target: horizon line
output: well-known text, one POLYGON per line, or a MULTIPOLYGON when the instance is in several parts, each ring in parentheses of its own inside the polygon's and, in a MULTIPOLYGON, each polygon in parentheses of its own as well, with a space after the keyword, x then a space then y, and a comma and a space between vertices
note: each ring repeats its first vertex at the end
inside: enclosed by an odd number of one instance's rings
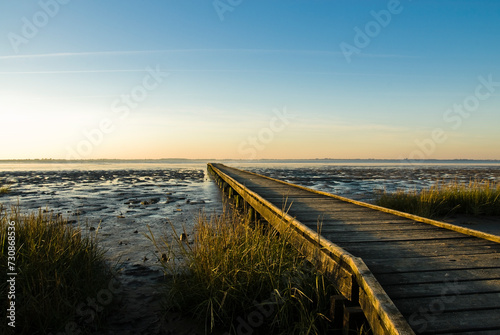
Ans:
POLYGON ((86 159, 42 158, 21 158, 17 159, 14 158, 10 159, 0 159, 0 162, 20 162, 24 161, 51 162, 81 162, 104 161, 180 161, 178 160, 187 161, 243 161, 247 162, 270 161, 312 161, 316 160, 319 161, 323 160, 336 161, 399 161, 404 162, 408 161, 415 162, 444 161, 495 161, 500 162, 500 158, 496 159, 492 159, 484 158, 480 159, 476 158, 437 158, 419 159, 397 158, 264 158, 256 159, 234 158, 143 158, 145 159, 137 158, 102 158, 86 159))

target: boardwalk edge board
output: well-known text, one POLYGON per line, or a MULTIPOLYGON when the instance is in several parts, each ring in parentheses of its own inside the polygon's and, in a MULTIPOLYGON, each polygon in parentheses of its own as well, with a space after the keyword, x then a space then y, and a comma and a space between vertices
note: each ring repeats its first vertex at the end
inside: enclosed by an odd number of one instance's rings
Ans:
MULTIPOLYGON (((415 334, 405 319, 365 264, 362 259, 354 256, 338 246, 322 237, 312 230, 274 205, 221 171, 217 166, 225 167, 224 165, 208 163, 206 168, 220 181, 226 184, 263 217, 280 231, 291 228, 298 244, 298 248, 311 260, 317 265, 321 266, 334 276, 334 280, 338 281, 339 289, 346 298, 361 307, 372 329, 375 334, 415 334)), ((260 175, 251 172, 255 176, 263 177, 289 185, 311 191, 310 189, 298 186, 260 175)), ((225 186, 220 184, 221 188, 225 186)), ((314 192, 320 194, 324 193, 314 192)))

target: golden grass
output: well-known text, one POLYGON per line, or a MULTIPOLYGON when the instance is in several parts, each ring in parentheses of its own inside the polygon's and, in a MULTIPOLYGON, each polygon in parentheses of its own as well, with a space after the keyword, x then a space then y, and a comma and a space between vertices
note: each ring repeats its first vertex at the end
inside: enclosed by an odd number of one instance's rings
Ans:
POLYGON ((500 215, 500 182, 474 180, 467 183, 462 183, 455 181, 446 183, 441 181, 429 188, 418 191, 398 191, 394 193, 383 192, 376 201, 377 205, 402 211, 421 216, 431 218, 441 217, 452 214, 489 215, 500 215))
MULTIPOLYGON (((105 264, 102 250, 96 246, 95 236, 84 236, 81 230, 68 224, 64 218, 43 213, 41 210, 35 213, 21 213, 19 207, 13 207, 9 212, 0 206, 0 245, 1 249, 0 260, 0 289, 2 297, 1 307, 4 312, 7 308, 7 292, 9 288, 6 282, 7 273, 12 272, 8 267, 8 248, 9 244, 8 229, 10 222, 15 222, 15 243, 16 257, 15 262, 16 282, 16 334, 46 334, 52 331, 56 333, 64 330, 67 325, 79 321, 76 317, 78 305, 86 303, 87 298, 95 297, 98 291, 107 287, 111 274, 109 267, 105 264)), ((0 326, 0 333, 7 334, 11 330, 5 319, 0 326)))
POLYGON ((280 234, 265 224, 248 222, 246 216, 225 210, 224 214, 208 216, 201 214, 196 224, 192 244, 180 240, 179 235, 174 228, 172 236, 163 238, 160 246, 150 235, 154 243, 162 250, 165 269, 171 277, 166 293, 167 309, 194 315, 205 322, 207 333, 217 329, 238 333, 249 315, 261 315, 262 322, 252 328, 253 333, 272 334, 321 334, 331 330, 331 322, 328 318, 329 298, 336 290, 323 274, 313 269, 303 256, 291 246, 289 234, 280 234))

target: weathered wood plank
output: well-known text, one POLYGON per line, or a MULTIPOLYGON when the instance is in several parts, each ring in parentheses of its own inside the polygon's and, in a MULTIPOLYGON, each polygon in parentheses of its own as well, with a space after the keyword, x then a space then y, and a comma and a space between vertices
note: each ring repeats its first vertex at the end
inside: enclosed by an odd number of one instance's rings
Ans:
POLYGON ((389 225, 393 227, 404 226, 427 227, 430 226, 421 223, 407 220, 388 220, 385 218, 378 218, 374 216, 367 217, 363 216, 351 216, 348 218, 331 217, 323 213, 316 217, 307 215, 307 218, 305 218, 300 222, 306 225, 314 225, 320 222, 324 226, 332 225, 363 226, 375 226, 380 224, 385 225, 389 225))
POLYGON ((327 222, 322 224, 304 224, 308 227, 314 230, 317 230, 318 226, 320 231, 325 234, 328 233, 356 233, 360 232, 373 233, 390 234, 393 232, 403 233, 404 232, 411 234, 414 232, 418 232, 435 233, 440 231, 433 230, 428 228, 424 226, 407 224, 405 225, 395 225, 379 223, 380 224, 361 224, 355 225, 349 224, 335 223, 335 224, 327 222))
POLYGON ((411 314, 420 311, 419 314, 423 315, 430 312, 455 312, 490 309, 500 309, 500 297, 498 293, 479 293, 479 294, 436 297, 413 298, 397 299, 393 300, 396 305, 403 313, 404 316, 406 311, 411 314))
POLYGON ((484 246, 498 246, 499 244, 485 240, 463 235, 462 237, 453 239, 439 239, 428 241, 415 242, 395 241, 386 241, 382 244, 375 243, 353 242, 348 241, 343 243, 345 247, 354 249, 373 248, 377 250, 381 248, 408 249, 413 249, 417 250, 424 249, 428 247, 439 248, 469 246, 477 246, 478 248, 484 246))
POLYGON ((485 240, 479 239, 472 237, 463 237, 465 238, 449 239, 443 239, 427 241, 414 241, 410 242, 406 241, 385 241, 384 243, 352 242, 343 242, 342 246, 347 249, 355 251, 372 250, 376 253, 380 251, 389 250, 398 250, 416 252, 425 255, 427 250, 431 250, 431 253, 436 253, 440 250, 449 249, 456 249, 466 247, 489 248, 493 250, 498 250, 499 244, 485 240))
MULTIPOLYGON (((500 329, 495 329, 497 330, 483 330, 467 331, 463 332, 463 331, 458 334, 463 335, 499 335, 500 331, 500 329)), ((443 335, 455 335, 458 333, 452 332, 454 333, 445 332, 441 332, 438 334, 443 335)))
POLYGON ((393 258, 398 258, 402 259, 404 258, 427 257, 447 256, 454 255, 452 256, 466 255, 479 254, 500 253, 499 249, 491 249, 487 248, 483 249, 468 246, 470 247, 456 248, 444 248, 441 250, 432 249, 428 250, 406 250, 402 251, 394 250, 390 250, 378 251, 376 252, 366 249, 358 251, 346 249, 355 256, 360 257, 366 260, 371 259, 384 258, 388 259, 393 258))
POLYGON ((440 283, 435 283, 412 285, 384 285, 384 289, 392 299, 403 299, 417 297, 431 297, 450 296, 462 294, 500 293, 500 279, 485 280, 469 281, 461 282, 451 279, 440 283))
POLYGON ((340 223, 348 225, 352 224, 354 225, 363 224, 367 225, 372 224, 376 224, 385 222, 390 223, 395 225, 400 224, 408 224, 413 222, 408 220, 405 221, 389 220, 385 217, 380 217, 376 215, 370 215, 368 216, 364 213, 349 211, 326 212, 310 211, 303 211, 293 210, 289 209, 288 213, 304 224, 315 224, 318 222, 324 222, 330 221, 333 223, 340 223))
POLYGON ((365 242, 359 243, 338 243, 345 249, 355 255, 364 259, 377 258, 394 258, 394 256, 401 258, 428 256, 432 257, 436 256, 455 255, 486 253, 496 253, 500 252, 500 244, 474 238, 466 238, 464 239, 455 239, 410 241, 390 241, 383 243, 369 243, 365 242))
POLYGON ((434 236, 430 234, 420 233, 421 234, 415 233, 414 234, 402 233, 398 234, 396 233, 388 235, 386 234, 378 234, 378 235, 366 233, 347 234, 333 233, 327 234, 321 234, 326 238, 331 241, 340 245, 346 242, 362 242, 367 243, 374 242, 383 243, 393 241, 419 241, 424 240, 428 241, 437 240, 444 240, 466 238, 466 237, 443 233, 444 234, 439 233, 434 236))
MULTIPOLYGON (((356 232, 355 236, 365 236, 376 237, 382 239, 386 239, 390 237, 395 235, 400 236, 404 235, 408 236, 412 236, 418 237, 423 235, 430 238, 462 238, 467 237, 462 234, 447 230, 433 227, 423 227, 420 229, 415 230, 409 229, 393 229, 393 231, 389 233, 385 230, 381 230, 381 231, 374 229, 363 231, 356 232)), ((349 235, 351 238, 355 234, 344 233, 336 233, 331 233, 332 236, 345 237, 345 235, 349 235)))
POLYGON ((496 330, 498 335, 500 332, 500 309, 493 309, 491 310, 465 311, 460 312, 444 313, 435 312, 420 315, 416 313, 408 317, 410 323, 418 334, 439 334, 444 332, 461 333, 465 331, 469 331, 475 333, 482 330, 496 330))
POLYGON ((374 274, 382 274, 408 272, 430 271, 452 269, 459 269, 496 268, 500 267, 500 253, 494 253, 490 254, 458 255, 430 257, 421 257, 401 259, 397 258, 389 259, 367 259, 366 263, 374 274))
POLYGON ((382 285, 414 284, 435 283, 441 283, 452 280, 465 281, 495 279, 500 279, 500 266, 499 268, 479 269, 463 269, 455 270, 457 269, 432 271, 400 273, 378 274, 377 278, 382 285))

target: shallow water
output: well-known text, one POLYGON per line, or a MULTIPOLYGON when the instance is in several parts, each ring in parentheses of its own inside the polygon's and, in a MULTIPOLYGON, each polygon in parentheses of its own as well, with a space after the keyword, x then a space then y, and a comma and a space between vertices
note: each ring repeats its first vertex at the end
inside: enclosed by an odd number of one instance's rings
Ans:
POLYGON ((108 258, 113 261, 123 260, 131 265, 145 263, 144 258, 154 259, 152 243, 143 235, 149 233, 149 228, 157 237, 165 232, 171 222, 175 228, 181 230, 184 225, 192 227, 195 216, 202 210, 210 212, 221 208, 220 192, 210 180, 204 168, 179 168, 136 170, 123 169, 97 170, 24 171, 0 172, 0 184, 10 183, 11 192, 1 197, 0 202, 7 206, 19 204, 23 210, 33 210, 38 209, 67 217, 71 224, 79 225, 90 230, 99 229, 99 239, 102 246, 108 250, 108 258))

